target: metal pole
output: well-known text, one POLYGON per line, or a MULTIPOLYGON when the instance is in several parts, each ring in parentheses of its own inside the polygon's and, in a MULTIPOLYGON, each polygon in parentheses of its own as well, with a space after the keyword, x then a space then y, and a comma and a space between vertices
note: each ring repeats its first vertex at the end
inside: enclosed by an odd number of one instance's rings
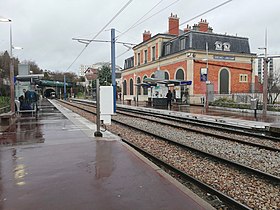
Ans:
POLYGON ((10 22, 10 102, 11 112, 15 112, 15 101, 14 80, 14 63, 12 49, 13 49, 12 42, 12 25, 10 22))
POLYGON ((100 93, 99 78, 97 78, 96 81, 96 97, 97 95, 96 102, 96 119, 97 131, 94 132, 94 136, 97 137, 101 137, 103 136, 101 132, 100 131, 100 93))
POLYGON ((206 62, 207 76, 207 80, 206 78, 207 81, 205 82, 206 88, 205 104, 206 111, 208 109, 209 105, 208 106, 209 101, 208 103, 208 42, 206 42, 206 47, 205 45, 206 49, 206 60, 207 58, 206 62))
POLYGON ((64 100, 66 100, 66 76, 64 74, 64 100))
POLYGON ((114 113, 116 113, 116 80, 115 71, 116 67, 115 62, 115 29, 112 28, 111 31, 111 62, 112 74, 112 78, 113 94, 113 100, 114 106, 113 104, 114 108, 113 106, 114 113))
POLYGON ((266 115, 267 113, 267 97, 268 93, 267 89, 268 85, 268 71, 267 67, 268 63, 267 54, 267 49, 265 46, 265 51, 264 66, 264 74, 263 89, 263 115, 266 115))
POLYGON ((268 85, 268 71, 267 66, 268 66, 267 49, 267 29, 265 32, 265 44, 264 51, 265 49, 264 65, 264 73, 263 90, 263 115, 266 115, 267 113, 267 101, 268 89, 267 91, 268 85))

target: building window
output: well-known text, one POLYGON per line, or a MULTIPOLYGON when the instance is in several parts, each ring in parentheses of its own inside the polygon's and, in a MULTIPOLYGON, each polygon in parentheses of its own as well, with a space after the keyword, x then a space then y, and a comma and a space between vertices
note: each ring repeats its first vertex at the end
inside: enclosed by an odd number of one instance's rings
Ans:
POLYGON ((140 53, 138 53, 137 57, 138 67, 140 64, 140 53))
POLYGON ((164 78, 165 80, 169 80, 169 73, 168 72, 164 72, 164 78))
POLYGON ((229 94, 229 71, 227 69, 223 69, 220 71, 219 88, 220 88, 219 91, 220 94, 229 94))
POLYGON ((146 49, 144 52, 144 62, 146 65, 147 61, 148 54, 146 49))
POLYGON ((152 61, 155 61, 156 53, 156 49, 154 45, 152 48, 152 61))
POLYGON ((175 77, 176 80, 184 80, 184 71, 182 69, 178 69, 180 70, 177 70, 175 77))
POLYGON ((185 48, 185 38, 181 38, 183 39, 180 39, 180 49, 178 50, 184 50, 185 48))
POLYGON ((130 95, 133 95, 134 93, 133 89, 134 87, 133 79, 130 79, 130 95))
POLYGON ((171 44, 169 42, 167 45, 166 43, 165 54, 166 55, 170 54, 171 46, 171 44))
POLYGON ((125 79, 123 82, 123 95, 127 95, 127 83, 125 79))
POLYGON ((140 87, 141 80, 139 76, 137 79, 137 85, 138 83, 137 90, 137 95, 141 95, 141 85, 140 87))
MULTIPOLYGON (((143 86, 143 95, 148 95, 148 86, 143 86)), ((148 77, 146 76, 144 76, 143 79, 143 81, 148 77)))
POLYGON ((222 50, 223 45, 221 41, 216 41, 215 44, 215 48, 216 46, 215 50, 223 51, 222 50))
POLYGON ((230 51, 230 47, 231 47, 230 43, 226 42, 224 44, 223 42, 224 51, 230 51))
POLYGON ((239 77, 239 82, 248 82, 248 75, 246 74, 240 74, 239 77))

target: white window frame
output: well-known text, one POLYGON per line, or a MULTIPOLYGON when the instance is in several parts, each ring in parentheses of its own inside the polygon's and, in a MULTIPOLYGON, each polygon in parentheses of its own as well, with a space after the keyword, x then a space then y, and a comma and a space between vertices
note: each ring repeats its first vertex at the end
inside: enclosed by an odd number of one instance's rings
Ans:
POLYGON ((248 82, 248 74, 239 74, 239 82, 246 83, 248 82))
POLYGON ((186 39, 185 37, 180 39, 179 50, 184 50, 185 49, 186 39))

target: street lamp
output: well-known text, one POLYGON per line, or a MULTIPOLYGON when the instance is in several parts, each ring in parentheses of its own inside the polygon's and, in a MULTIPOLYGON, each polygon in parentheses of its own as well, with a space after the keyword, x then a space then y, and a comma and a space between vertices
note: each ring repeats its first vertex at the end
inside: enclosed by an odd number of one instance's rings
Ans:
POLYGON ((264 75, 263 84, 263 115, 266 116, 267 110, 267 103, 268 89, 267 91, 268 87, 268 67, 267 69, 268 64, 267 51, 267 29, 265 32, 265 47, 259 48, 257 49, 265 50, 264 61, 264 70, 263 75, 264 73, 263 77, 264 75))
POLYGON ((207 85, 211 83, 210 82, 208 79, 208 59, 209 61, 208 56, 208 43, 207 41, 205 46, 206 50, 206 59, 202 59, 205 60, 206 60, 206 73, 207 77, 206 81, 205 85, 206 84, 206 90, 205 101, 205 105, 206 111, 208 110, 209 106, 208 90, 208 86, 207 85))
POLYGON ((267 111, 267 103, 268 89, 267 91, 268 87, 268 64, 267 51, 267 47, 262 47, 264 48, 259 48, 257 49, 261 49, 265 50, 264 60, 264 64, 263 81, 263 115, 266 115, 267 111))
POLYGON ((12 43, 12 27, 11 23, 12 21, 13 20, 1 17, 0 18, 0 22, 10 22, 10 106, 11 112, 15 112, 15 104, 14 87, 14 69, 13 56, 12 52, 13 48, 12 43))

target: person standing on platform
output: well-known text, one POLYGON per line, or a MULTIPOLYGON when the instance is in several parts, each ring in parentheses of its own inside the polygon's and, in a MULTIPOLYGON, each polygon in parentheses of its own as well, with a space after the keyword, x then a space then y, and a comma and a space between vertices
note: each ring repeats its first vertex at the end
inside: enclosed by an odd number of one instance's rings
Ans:
POLYGON ((166 94, 167 100, 167 109, 169 106, 171 110, 172 103, 171 105, 172 101, 172 94, 171 90, 168 90, 168 93, 166 94))

